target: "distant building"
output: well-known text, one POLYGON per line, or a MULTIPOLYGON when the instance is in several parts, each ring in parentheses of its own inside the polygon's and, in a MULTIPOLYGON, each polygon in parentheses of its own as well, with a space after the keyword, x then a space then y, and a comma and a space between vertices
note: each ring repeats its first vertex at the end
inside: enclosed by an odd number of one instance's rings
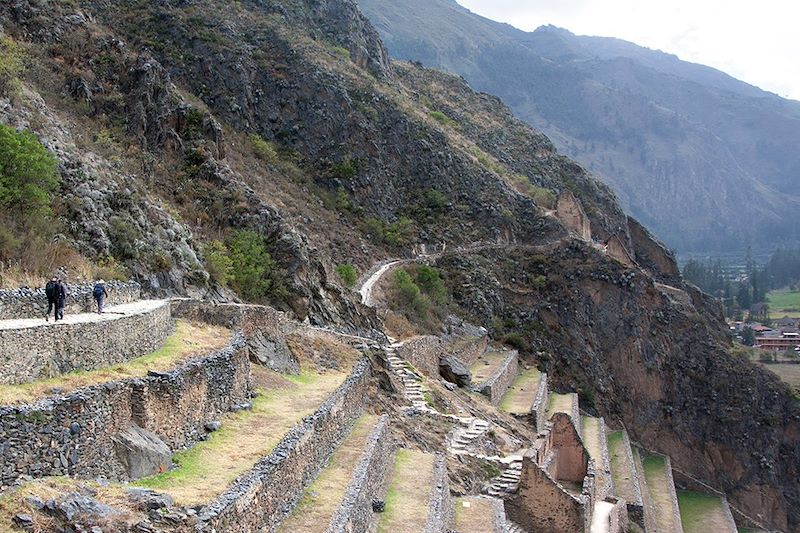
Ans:
POLYGON ((783 328, 787 327, 794 328, 800 328, 800 321, 796 318, 792 318, 785 316, 782 318, 774 321, 774 325, 779 328, 783 328))
POLYGON ((800 346, 800 331, 795 327, 790 327, 777 330, 773 330, 765 333, 755 338, 755 347, 765 350, 774 351, 781 351, 792 350, 800 346))

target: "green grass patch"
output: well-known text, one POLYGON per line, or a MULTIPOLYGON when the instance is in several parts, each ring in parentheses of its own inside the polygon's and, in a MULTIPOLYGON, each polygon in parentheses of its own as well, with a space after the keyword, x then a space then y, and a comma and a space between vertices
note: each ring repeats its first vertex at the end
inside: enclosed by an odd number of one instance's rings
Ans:
POLYGON ((643 458, 643 466, 645 473, 645 477, 650 478, 663 473, 666 467, 666 462, 663 457, 654 455, 648 455, 643 458))
POLYGON ((532 406, 533 400, 538 390, 539 382, 541 374, 539 370, 535 368, 531 368, 520 373, 517 377, 509 390, 502 399, 500 405, 500 410, 505 412, 523 414, 529 412, 532 406))
POLYGON ((775 290, 767 293, 767 302, 769 306, 770 317, 774 319, 780 318, 787 316, 794 318, 800 318, 800 291, 782 290, 775 290))
POLYGON ((722 515, 722 506, 720 498, 714 495, 696 492, 680 491, 677 494, 681 520, 685 533, 703 533, 708 531, 709 520, 711 521, 718 515, 722 515))

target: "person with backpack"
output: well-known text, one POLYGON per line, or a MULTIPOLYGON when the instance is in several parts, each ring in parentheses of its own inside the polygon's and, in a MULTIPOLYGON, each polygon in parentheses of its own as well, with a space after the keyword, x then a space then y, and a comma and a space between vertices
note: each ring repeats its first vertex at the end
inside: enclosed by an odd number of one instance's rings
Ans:
POLYGON ((108 295, 105 285, 105 281, 101 279, 95 283, 93 291, 93 295, 95 300, 97 304, 97 310, 98 314, 102 314, 105 300, 108 295))
POLYGON ((49 322, 49 316, 52 310, 54 314, 54 318, 57 318, 57 305, 56 307, 57 299, 57 290, 58 278, 54 277, 49 281, 48 281, 45 287, 45 293, 47 300, 48 305, 47 310, 45 315, 45 319, 49 322))
POLYGON ((66 300, 66 286, 62 279, 58 278, 56 285, 56 298, 55 321, 62 320, 64 316, 64 311, 66 300))

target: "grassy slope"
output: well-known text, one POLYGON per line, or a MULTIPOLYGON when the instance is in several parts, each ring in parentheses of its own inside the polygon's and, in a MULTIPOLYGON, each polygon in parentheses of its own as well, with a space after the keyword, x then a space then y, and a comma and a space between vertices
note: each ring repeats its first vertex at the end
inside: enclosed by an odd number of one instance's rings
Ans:
POLYGON ((364 415, 355 423, 351 432, 334 453, 329 463, 313 483, 306 488, 302 499, 293 511, 292 515, 281 525, 280 531, 286 533, 302 531, 308 533, 325 531, 342 498, 378 417, 373 415, 364 415))
POLYGON ((682 525, 685 533, 706 533, 711 531, 722 533, 729 531, 728 524, 724 514, 721 499, 715 495, 694 492, 680 491, 678 497, 682 525))
POLYGON ((655 507, 656 515, 656 522, 661 530, 668 531, 674 531, 676 527, 672 504, 671 495, 674 490, 670 483, 666 473, 666 461, 662 456, 646 455, 643 459, 643 464, 645 476, 650 495, 655 507))
POLYGON ((607 438, 608 444, 610 461, 615 494, 630 502, 635 501, 634 482, 634 476, 633 465, 629 462, 626 450, 622 431, 615 431, 608 434, 607 438))
POLYGON ((524 414, 530 412, 531 407, 538 390, 541 373, 535 368, 531 368, 520 373, 505 396, 503 398, 500 405, 500 410, 511 413, 524 414))
POLYGON ((222 427, 207 440, 186 451, 175 454, 174 458, 177 468, 137 482, 136 484, 169 493, 179 504, 194 504, 207 502, 223 493, 234 479, 250 468, 262 457, 269 454, 282 437, 304 417, 313 413, 318 407, 346 378, 347 372, 320 374, 305 372, 298 376, 284 376, 265 370, 271 375, 271 387, 258 389, 259 395, 253 403, 252 410, 229 413, 221 419, 222 427))
POLYGON ((428 504, 432 481, 435 456, 421 452, 401 448, 397 453, 391 483, 386 498, 386 508, 381 517, 378 529, 379 533, 416 533, 424 530, 428 516, 428 504))
POLYGON ((800 291, 777 290, 767 293, 767 300, 770 310, 770 317, 774 319, 780 318, 787 316, 794 318, 800 318, 800 291))

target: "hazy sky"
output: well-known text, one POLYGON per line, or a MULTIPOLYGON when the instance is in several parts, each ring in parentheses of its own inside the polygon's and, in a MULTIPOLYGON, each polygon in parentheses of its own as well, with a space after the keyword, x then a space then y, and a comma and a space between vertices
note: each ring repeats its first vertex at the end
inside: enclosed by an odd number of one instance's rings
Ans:
POLYGON ((617 37, 644 46, 678 55, 682 59, 715 67, 747 82, 786 97, 800 100, 800 3, 796 0, 676 0, 664 1, 642 0, 457 0, 460 4, 478 14, 530 31, 541 25, 552 24, 565 28, 577 34, 617 37))

